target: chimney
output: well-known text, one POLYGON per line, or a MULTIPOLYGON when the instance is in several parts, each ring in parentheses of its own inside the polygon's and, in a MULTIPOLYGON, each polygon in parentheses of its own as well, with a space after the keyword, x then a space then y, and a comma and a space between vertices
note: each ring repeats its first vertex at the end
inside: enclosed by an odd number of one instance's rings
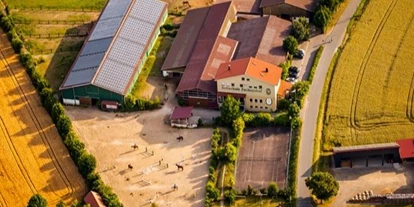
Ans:
POLYGON ((268 68, 266 66, 265 70, 266 74, 268 72, 268 68))
POLYGON ((228 71, 230 71, 230 64, 228 64, 228 71))

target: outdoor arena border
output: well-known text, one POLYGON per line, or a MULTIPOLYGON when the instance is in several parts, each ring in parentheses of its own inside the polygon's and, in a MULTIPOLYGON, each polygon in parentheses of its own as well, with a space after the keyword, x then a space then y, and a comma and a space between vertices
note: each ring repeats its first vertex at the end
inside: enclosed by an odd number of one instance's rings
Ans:
MULTIPOLYGON (((10 65, 6 59, 3 50, 0 50, 1 57, 3 62, 4 62, 6 67, 5 67, 10 75, 14 83, 17 87, 19 91, 19 95, 21 99, 25 102, 27 107, 26 108, 29 112, 30 117, 32 120, 42 140, 47 146, 48 147, 47 152, 51 159, 53 164, 66 186, 67 186, 69 193, 64 196, 63 198, 70 196, 75 192, 75 188, 70 181, 69 177, 65 172, 62 167, 61 163, 58 160, 55 152, 51 146, 51 145, 44 131, 41 127, 41 123, 37 117, 35 115, 33 108, 30 103, 29 100, 23 90, 17 79, 15 74, 10 65)), ((1 39, 1 45, 6 45, 3 39, 1 39)), ((26 72, 23 76, 27 76, 26 72)))

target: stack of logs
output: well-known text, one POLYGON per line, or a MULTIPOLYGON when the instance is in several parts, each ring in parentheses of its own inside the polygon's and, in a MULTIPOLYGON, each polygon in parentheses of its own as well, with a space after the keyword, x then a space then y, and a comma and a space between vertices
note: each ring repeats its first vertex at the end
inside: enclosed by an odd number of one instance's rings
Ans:
POLYGON ((359 193, 353 197, 348 201, 351 203, 361 203, 380 204, 407 204, 414 203, 414 194, 374 194, 372 190, 368 190, 361 193, 359 193))

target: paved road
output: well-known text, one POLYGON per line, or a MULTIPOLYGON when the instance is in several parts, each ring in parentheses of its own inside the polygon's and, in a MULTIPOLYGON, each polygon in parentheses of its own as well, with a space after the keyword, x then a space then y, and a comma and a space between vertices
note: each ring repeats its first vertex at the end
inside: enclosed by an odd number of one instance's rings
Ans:
MULTIPOLYGON (((301 112, 301 116, 303 120, 302 137, 300 143, 298 174, 298 187, 297 191, 298 201, 298 206, 303 207, 301 206, 307 207, 311 206, 310 199, 310 193, 306 186, 304 181, 306 177, 310 176, 311 171, 313 151, 316 122, 319 109, 321 95, 327 71, 333 56, 337 48, 341 45, 349 22, 361 0, 351 0, 348 6, 331 32, 327 36, 321 35, 311 39, 308 51, 307 56, 315 55, 315 50, 317 50, 321 44, 325 44, 325 48, 323 52, 312 83, 309 94, 304 107, 301 112)), ((307 71, 309 71, 310 64, 306 64, 307 71)))

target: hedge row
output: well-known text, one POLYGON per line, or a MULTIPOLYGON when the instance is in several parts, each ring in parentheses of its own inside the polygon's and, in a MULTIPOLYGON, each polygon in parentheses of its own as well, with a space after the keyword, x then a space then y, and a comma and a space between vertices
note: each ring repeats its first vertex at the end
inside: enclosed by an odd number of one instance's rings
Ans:
POLYGON ((123 107, 124 107, 123 110, 128 111, 138 111, 151 110, 158 109, 160 106, 160 101, 158 97, 156 97, 152 100, 150 99, 146 99, 136 98, 131 95, 129 95, 125 97, 125 101, 123 107))
POLYGON ((311 84, 313 80, 315 72, 316 72, 316 69, 318 65, 320 58, 324 49, 324 45, 323 45, 321 46, 320 46, 318 50, 314 60, 312 66, 310 70, 310 74, 309 75, 308 80, 310 83, 311 84))
POLYGON ((289 126, 289 118, 288 113, 284 112, 277 114, 276 116, 272 118, 270 114, 271 113, 257 113, 259 114, 244 113, 242 116, 246 126, 250 127, 269 126, 289 126))
POLYGON ((221 151, 221 147, 220 144, 222 140, 221 132, 217 127, 213 132, 211 140, 212 155, 210 163, 209 172, 209 178, 206 186, 205 205, 207 207, 211 206, 211 203, 215 201, 219 198, 220 194, 220 190, 216 188, 216 171, 218 167, 219 156, 218 155, 218 151, 221 151))
POLYGON ((80 173, 85 179, 88 187, 101 195, 105 204, 109 207, 121 207, 123 206, 116 195, 109 186, 105 185, 98 174, 95 172, 96 164, 96 160, 94 156, 90 154, 85 150, 85 145, 80 140, 73 129, 71 121, 65 113, 64 106, 54 98, 54 92, 47 80, 36 71, 36 63, 31 54, 26 51, 23 51, 23 43, 17 34, 14 29, 14 25, 11 18, 1 13, 0 27, 7 33, 9 40, 11 40, 13 49, 18 53, 20 53, 19 59, 21 63, 25 68, 32 81, 33 84, 40 96, 41 102, 43 106, 50 115, 64 143, 67 148, 72 159, 77 166, 80 173), (17 44, 18 41, 22 42, 17 44))

